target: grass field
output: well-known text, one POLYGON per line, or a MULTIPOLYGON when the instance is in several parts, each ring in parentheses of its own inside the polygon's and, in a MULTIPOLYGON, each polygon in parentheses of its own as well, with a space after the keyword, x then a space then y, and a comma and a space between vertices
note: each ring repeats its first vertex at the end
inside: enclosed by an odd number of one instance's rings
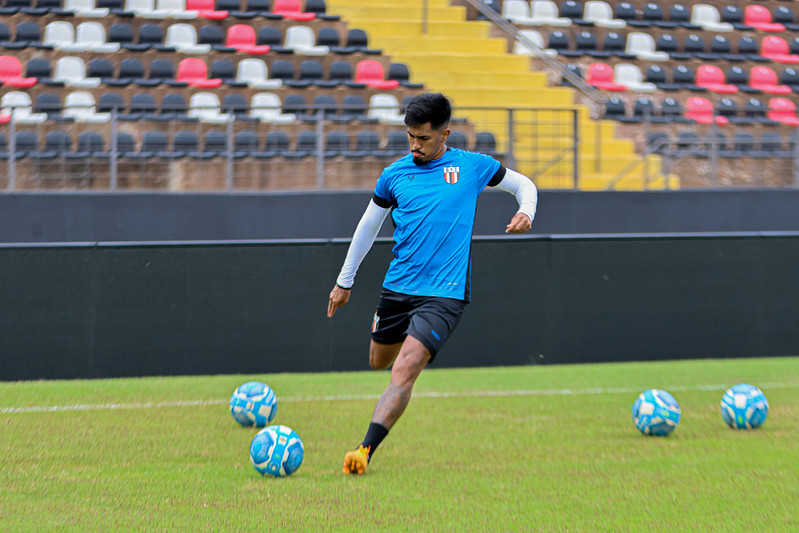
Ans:
POLYGON ((5 531, 710 531, 799 531, 799 357, 449 370, 431 368, 422 373, 407 411, 376 454, 365 477, 341 475, 342 454, 361 441, 376 398, 387 383, 388 372, 261 375, 0 383, 0 530, 5 531), (249 463, 249 443, 257 430, 236 425, 226 407, 235 386, 254 378, 270 384, 279 396, 279 410, 275 422, 293 427, 304 440, 305 462, 294 476, 281 479, 260 476, 249 463), (634 428, 629 411, 639 391, 657 387, 670 391, 682 406, 682 422, 668 438, 645 437, 634 428), (742 381, 761 387, 770 402, 769 418, 760 430, 735 432, 722 423, 718 404, 725 389, 742 381))

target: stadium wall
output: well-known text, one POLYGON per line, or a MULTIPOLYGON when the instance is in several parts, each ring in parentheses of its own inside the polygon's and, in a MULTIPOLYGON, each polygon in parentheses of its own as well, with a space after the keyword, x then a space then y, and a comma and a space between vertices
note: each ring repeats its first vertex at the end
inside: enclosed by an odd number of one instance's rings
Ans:
MULTIPOLYGON (((369 191, 351 192, 254 193, 213 194, 203 193, 113 193, 101 192, 0 194, 0 243, 47 242, 100 242, 272 239, 316 239, 349 238, 371 195, 369 191)), ((538 215, 531 233, 540 235, 563 234, 762 231, 799 231, 799 190, 715 190, 640 192, 541 191, 538 215)), ((494 235, 502 233, 510 213, 515 212, 515 202, 508 194, 490 190, 481 197, 475 229, 475 235, 494 235)), ((386 224, 381 235, 390 236, 390 224, 386 224)))
MULTIPOLYGON (((391 255, 391 241, 380 239, 362 265, 350 303, 329 320, 325 315, 328 294, 346 252, 348 241, 100 244, 0 246, 0 380, 195 374, 366 370, 370 325, 384 272, 391 255)), ((791 355, 799 352, 799 275, 799 233, 769 234, 477 238, 473 246, 473 303, 467 307, 463 321, 433 366, 446 367, 791 355)))

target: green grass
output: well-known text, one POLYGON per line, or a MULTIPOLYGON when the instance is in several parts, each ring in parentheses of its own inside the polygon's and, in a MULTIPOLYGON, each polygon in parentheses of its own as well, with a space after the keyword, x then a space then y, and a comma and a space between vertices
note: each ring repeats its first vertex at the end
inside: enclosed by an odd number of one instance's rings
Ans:
POLYGON ((778 358, 448 370, 427 369, 420 378, 408 410, 376 454, 365 477, 341 475, 342 454, 361 441, 376 398, 387 382, 388 372, 262 375, 0 383, 0 528, 4 531, 337 531, 796 531, 799 481, 799 358, 778 358), (256 429, 238 427, 225 405, 236 385, 253 378, 273 386, 280 400, 276 422, 292 426, 305 444, 305 461, 296 474, 283 480, 259 476, 249 463, 248 448, 256 429), (680 425, 669 438, 643 437, 631 423, 630 408, 639 391, 661 387, 674 394, 684 412, 680 425), (722 422, 718 404, 725 388, 739 382, 757 384, 768 396, 771 410, 763 428, 753 431, 732 431, 722 422), (115 404, 122 408, 42 412, 31 407, 115 404), (210 403, 183 407, 153 404, 196 400, 210 403), (494 391, 519 391, 509 395, 485 395, 494 391), (364 399, 344 399, 348 395, 370 395, 364 399))

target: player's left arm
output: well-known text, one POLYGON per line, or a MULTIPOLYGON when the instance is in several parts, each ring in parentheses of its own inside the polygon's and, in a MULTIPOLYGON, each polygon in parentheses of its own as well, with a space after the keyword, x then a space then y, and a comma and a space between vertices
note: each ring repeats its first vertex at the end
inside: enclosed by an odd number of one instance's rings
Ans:
POLYGON ((515 197, 519 205, 519 209, 506 227, 506 233, 523 233, 527 231, 531 228, 535 215, 537 204, 537 189, 532 180, 522 174, 510 169, 505 169, 504 176, 500 179, 498 183, 489 183, 489 185, 509 193, 515 197))

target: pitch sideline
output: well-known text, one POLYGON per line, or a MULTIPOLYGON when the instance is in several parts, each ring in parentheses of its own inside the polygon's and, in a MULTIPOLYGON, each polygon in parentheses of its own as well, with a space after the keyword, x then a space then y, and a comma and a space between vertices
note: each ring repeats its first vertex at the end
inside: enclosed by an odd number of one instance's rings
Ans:
MULTIPOLYGON (((19 414, 110 410, 153 409, 175 407, 203 407, 227 404, 230 400, 222 399, 205 400, 129 403, 83 404, 46 406, 0 407, 0 414, 19 414)), ((643 388, 619 388, 543 389, 443 392, 423 391, 413 394, 414 399, 476 398, 481 397, 565 396, 608 394, 633 394, 641 392, 643 388)), ((280 402, 323 402, 369 400, 375 400, 379 398, 378 394, 370 395, 293 396, 280 397, 280 402)), ((679 392, 700 391, 726 391, 730 385, 696 385, 694 386, 674 386, 660 387, 666 390, 679 392)), ((791 383, 773 383, 759 384, 760 390, 799 388, 799 382, 791 383)))

